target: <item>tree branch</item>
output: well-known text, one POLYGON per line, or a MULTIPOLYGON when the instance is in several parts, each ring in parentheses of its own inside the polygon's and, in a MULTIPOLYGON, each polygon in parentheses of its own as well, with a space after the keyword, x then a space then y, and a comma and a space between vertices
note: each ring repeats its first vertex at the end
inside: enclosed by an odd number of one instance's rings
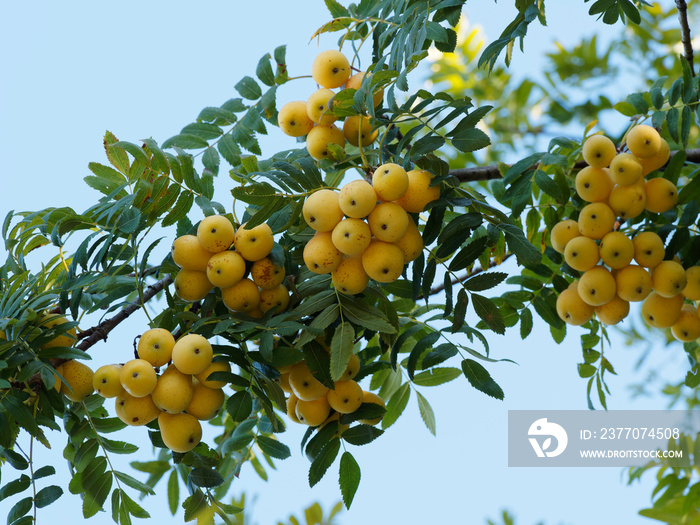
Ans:
MULTIPOLYGON (((478 267, 472 270, 467 272, 462 276, 456 277, 451 280, 451 285, 453 286, 461 283, 465 280, 473 276, 486 271, 487 270, 500 265, 513 255, 513 253, 507 253, 501 262, 491 261, 490 262, 487 268, 478 267)), ((430 289, 429 294, 431 296, 441 292, 445 289, 444 283, 442 283, 430 289)), ((423 296, 418 298, 421 299, 425 297, 423 296)))
POLYGON ((98 342, 102 340, 106 340, 108 333, 133 313, 139 309, 149 300, 166 287, 173 282, 173 277, 169 274, 145 289, 143 296, 143 302, 130 303, 115 315, 112 317, 103 321, 96 326, 82 332, 77 336, 82 341, 75 347, 81 350, 85 351, 98 342))
MULTIPOLYGON (((455 177, 461 182, 469 182, 491 180, 503 178, 496 164, 487 166, 478 166, 470 168, 458 168, 449 171, 449 174, 455 177)), ((687 155, 686 162, 700 163, 700 149, 690 149, 685 151, 687 155)), ((587 165, 584 161, 579 161, 574 166, 575 169, 581 169, 587 165)), ((534 164, 532 168, 536 169, 539 164, 534 164)), ((672 158, 676 152, 672 151, 670 157, 672 158)))
POLYGON ((684 55, 689 64, 692 75, 695 76, 693 60, 694 60, 694 52, 693 52, 691 35, 687 13, 687 6, 685 0, 676 0, 675 2, 678 9, 680 25, 681 27, 681 39, 684 50, 684 55))

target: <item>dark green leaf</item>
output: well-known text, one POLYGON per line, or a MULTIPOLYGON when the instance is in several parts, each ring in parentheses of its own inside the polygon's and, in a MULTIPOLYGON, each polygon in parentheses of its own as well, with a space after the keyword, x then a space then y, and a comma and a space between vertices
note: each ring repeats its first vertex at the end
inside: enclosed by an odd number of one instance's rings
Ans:
POLYGON ((35 506, 40 509, 49 505, 58 499, 63 493, 63 489, 55 485, 51 485, 44 488, 38 491, 35 498, 35 506))
POLYGON ((253 403, 252 398, 249 392, 244 390, 237 392, 228 399, 226 403, 226 410, 234 421, 239 422, 243 421, 249 417, 253 409, 253 403))
POLYGON ((263 435, 259 435, 256 440, 262 451, 269 456, 274 458, 283 460, 291 456, 291 453, 289 447, 273 438, 263 435))
POLYGON ((335 460, 340 449, 340 440, 337 438, 333 438, 323 447, 310 466, 309 475, 309 483, 310 487, 315 486, 323 477, 330 466, 335 460))
POLYGON ((424 387, 437 386, 451 381, 460 376, 462 373, 459 369, 452 367, 437 367, 419 373, 414 376, 413 381, 415 385, 424 387))
POLYGON ((486 324, 490 329, 499 334, 505 334, 505 324, 501 313, 495 303, 491 300, 478 294, 472 293, 471 296, 472 303, 477 314, 486 324))
POLYGON ((234 87, 241 95, 243 97, 250 100, 254 100, 258 99, 262 96, 262 92, 260 87, 257 83, 251 76, 246 76, 238 82, 234 87))
POLYGON ((345 451, 341 457, 339 471, 339 483, 344 504, 349 510, 359 484, 361 476, 361 471, 358 464, 350 452, 345 451))
POLYGON ((463 373, 471 385, 475 388, 485 393, 490 396, 500 400, 504 399, 504 394, 501 388, 491 377, 487 370, 479 363, 471 359, 464 359, 461 365, 463 373))
POLYGON ((382 421, 382 428, 385 429, 389 428, 398 418, 403 412, 406 407, 409 400, 411 391, 409 383, 404 383, 393 393, 387 404, 385 415, 382 421))
POLYGON ((202 467, 198 467, 191 470, 188 477, 188 482, 198 487, 211 488, 216 487, 224 483, 224 479, 220 473, 213 469, 202 467))

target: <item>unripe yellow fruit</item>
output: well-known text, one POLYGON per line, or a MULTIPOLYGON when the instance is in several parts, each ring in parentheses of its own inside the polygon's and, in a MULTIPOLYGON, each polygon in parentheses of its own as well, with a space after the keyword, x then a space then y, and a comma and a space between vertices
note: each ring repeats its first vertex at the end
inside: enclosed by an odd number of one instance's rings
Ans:
POLYGON ((404 259, 403 253, 399 247, 395 244, 377 240, 373 240, 368 247, 362 254, 362 263, 366 273, 372 279, 381 283, 387 283, 396 281, 400 276, 403 271, 404 265, 403 259, 404 259))
POLYGON ((345 380, 354 379, 360 371, 361 363, 359 358, 356 354, 352 354, 349 360, 345 371, 340 379, 345 380))
POLYGON ((575 187, 578 194, 584 201, 591 202, 606 202, 613 187, 613 183, 608 172, 601 168, 596 168, 589 166, 579 171, 575 179, 575 187))
POLYGON ((663 260, 652 269, 652 284, 653 288, 656 293, 665 297, 671 297, 682 293, 687 284, 686 272, 682 265, 672 260, 663 260))
MULTIPOLYGON (((77 331, 75 327, 73 327, 55 337, 42 345, 42 348, 65 347, 73 347, 77 341, 77 331)), ((40 327, 47 329, 53 328, 69 322, 66 318, 57 314, 46 314, 41 319, 39 323, 40 327)))
POLYGON ((424 246, 421 234, 414 220, 409 216, 408 226, 404 235, 397 241, 395 243, 401 250, 404 256, 404 265, 418 258, 422 251, 424 246))
POLYGON ((139 358, 147 361, 154 367, 159 367, 164 365, 170 361, 172 352, 175 342, 174 338, 170 331, 162 328, 154 328, 148 330, 141 335, 138 342, 137 350, 139 358))
POLYGON ((385 163, 377 168, 372 175, 372 184, 379 199, 383 201, 394 201, 402 197, 408 189, 409 183, 408 173, 400 165, 393 163, 385 163))
POLYGON ((144 397, 152 393, 156 385, 158 379, 152 364, 143 359, 132 359, 123 365, 120 372, 120 381, 125 391, 134 397, 144 397))
POLYGON ((332 89, 342 86, 349 78, 351 74, 351 70, 350 65, 347 59, 340 51, 334 50, 327 50, 318 54, 313 61, 311 70, 314 81, 321 86, 325 88, 332 89))
POLYGON ((186 412, 199 420, 209 420, 216 416, 223 405, 225 399, 225 395, 221 389, 214 389, 208 388, 197 380, 193 385, 193 393, 191 401, 186 408, 186 412))
POLYGON ((244 259, 238 252, 226 250, 213 255, 208 262, 206 273, 209 281, 215 286, 221 288, 226 288, 234 285, 242 279, 246 270, 246 263, 244 259))
POLYGON ((637 125, 628 132, 626 142, 629 149, 632 154, 639 158, 651 158, 659 152, 661 145, 661 138, 657 130, 651 126, 645 125, 637 125))
POLYGON ((308 116, 307 109, 307 103, 304 101, 291 101, 284 105, 278 112, 278 124, 282 132, 289 136, 300 137, 308 134, 314 126, 314 121, 308 116))
POLYGON ((646 195, 643 186, 635 184, 634 185, 626 186, 615 185, 610 194, 608 200, 608 204, 615 214, 617 216, 624 220, 635 218, 644 211, 646 203, 646 195))
POLYGON ((99 367, 93 374, 93 388, 96 393, 105 398, 112 398, 116 397, 124 392, 124 388, 121 384, 120 379, 121 366, 116 364, 110 364, 99 367))
POLYGON ((589 137, 584 143, 582 149, 582 155, 586 163, 595 168, 601 168, 609 166, 612 159, 616 156, 617 152, 613 141, 604 135, 597 134, 589 137))
POLYGON ((590 320, 594 314, 594 307, 583 301, 578 292, 578 284, 576 281, 565 290, 560 293, 556 302, 556 308, 558 316, 567 324, 575 326, 581 326, 590 320))
POLYGON ((580 236, 572 239, 567 243, 564 252, 564 257, 567 264, 575 270, 582 272, 589 270, 597 265, 600 259, 599 248, 595 241, 588 237, 580 236))
POLYGON ((616 293, 616 284, 615 279, 607 268, 601 266, 597 266, 585 272, 584 272, 579 281, 578 286, 578 293, 582 300, 594 307, 606 304, 614 298, 616 293))
POLYGON ((552 228, 550 235, 550 240, 552 248, 560 254, 564 254, 565 248, 568 242, 572 239, 581 235, 581 234, 578 228, 578 222, 572 219, 567 219, 559 222, 552 228))
POLYGON ((410 213, 421 213, 429 203, 440 198, 440 185, 430 186, 434 176, 429 172, 425 170, 411 170, 407 172, 409 183, 407 190, 400 198, 394 201, 410 213))
POLYGON ((338 201, 341 211, 350 218, 363 218, 369 215, 376 205, 378 197, 374 188, 366 180, 353 180, 342 187, 338 195, 338 201))
POLYGON ((233 244, 235 231, 233 226, 227 217, 220 215, 213 215, 204 218, 198 225, 197 234, 198 240, 204 249, 213 253, 217 253, 226 250, 233 244))
POLYGON ((63 363, 59 372, 63 377, 64 380, 60 388, 60 392, 72 401, 79 402, 83 401, 94 392, 93 379, 93 372, 91 368, 80 361, 74 360, 70 360, 63 363))
POLYGON ((323 188, 317 191, 306 198, 302 208, 302 213, 307 224, 313 229, 321 232, 330 231, 342 220, 344 215, 339 203, 339 194, 332 190, 323 188))
POLYGON ((360 146, 364 147, 368 146, 375 141, 378 135, 378 129, 374 129, 371 121, 369 117, 361 115, 353 115, 345 119, 343 127, 343 134, 348 143, 354 146, 360 146))
POLYGON ((320 88, 309 97, 306 103, 306 109, 308 117, 314 122, 318 124, 327 126, 335 122, 338 118, 333 112, 330 102, 336 94, 332 90, 325 88, 320 88))
POLYGON ((222 300, 229 310, 240 312, 250 312, 259 307, 260 301, 260 291, 253 281, 248 278, 243 278, 236 284, 228 288, 222 289, 222 300))
POLYGON ((643 169, 643 174, 644 176, 664 166, 668 161, 670 157, 670 148, 667 141, 665 139, 661 138, 659 151, 654 156, 647 158, 642 158, 640 159, 643 169))
POLYGON ((307 243, 303 251, 303 259, 308 269, 314 273, 321 274, 327 274, 332 272, 342 261, 343 255, 334 245, 331 232, 317 232, 307 243))
POLYGON ((158 425, 160 429, 162 440, 167 447, 174 452, 185 453, 193 449, 201 441, 202 435, 202 429, 199 420, 189 414, 170 414, 166 412, 162 412, 158 417, 158 425))
POLYGON ((327 397, 329 405, 337 412, 343 414, 348 414, 353 412, 359 408, 363 400, 363 392, 358 383, 353 380, 346 380, 344 381, 336 381, 333 389, 329 390, 327 397))
POLYGON ((608 233, 613 230, 615 223, 615 215, 611 208, 606 203, 592 203, 585 206, 581 211, 579 215, 578 222, 579 230, 581 234, 592 239, 602 239, 608 233))
POLYGON ((629 302, 622 299, 616 295, 612 300, 602 305, 594 307, 596 316, 600 322, 606 325, 615 325, 622 321, 629 313, 630 307, 629 302))
POLYGON ((642 304, 642 315, 646 323, 655 328, 663 329, 672 327, 680 318, 682 307, 684 303, 684 298, 681 294, 671 297, 664 297, 655 292, 651 292, 642 304))
POLYGON ((687 283, 682 292, 685 297, 693 301, 700 301, 700 266, 693 266, 686 269, 686 273, 687 283))
POLYGON ((695 306, 688 304, 684 304, 681 309, 681 313, 678 320, 671 326, 671 332, 676 339, 682 342, 692 342, 699 338, 700 338, 700 317, 695 306))
POLYGON ((378 240, 393 243, 401 239, 407 230, 410 218, 405 210, 400 206, 393 202, 382 202, 374 208, 367 219, 371 232, 378 240))
POLYGON ((286 286, 280 284, 277 288, 260 291, 260 296, 259 307, 263 313, 271 309, 276 308, 275 313, 279 314, 286 310, 290 301, 289 291, 286 286))
POLYGON ((158 379, 156 386, 151 395, 154 404, 164 411, 174 414, 184 411, 190 402, 193 395, 192 376, 181 372, 174 366, 169 366, 158 379))
MULTIPOLYGON (((361 255, 370 243, 372 236, 369 224, 363 220, 354 218, 347 218, 340 221, 333 230, 331 236, 333 244, 341 253, 350 256, 354 256, 361 255)), ((406 213, 401 209, 404 214, 406 213)))
POLYGON ((274 237, 270 226, 266 223, 262 223, 250 229, 246 228, 246 224, 242 224, 236 231, 234 242, 235 250, 247 261, 255 262, 268 256, 271 252, 274 246, 274 237))
POLYGON ((675 184, 669 180, 664 178, 658 177, 646 181, 644 188, 646 199, 645 209, 653 213, 664 213, 672 208, 676 205, 678 198, 678 192, 675 184))
MULTIPOLYGON (((379 405, 383 407, 386 407, 384 400, 378 395, 372 392, 368 391, 363 391, 363 403, 371 403, 379 405)), ((372 425, 376 425, 380 423, 384 416, 380 416, 372 419, 362 419, 357 422, 363 424, 372 425)))
POLYGON ((369 282, 369 277, 364 269, 361 256, 355 256, 343 259, 339 265, 332 271, 332 282, 335 288, 345 294, 352 295, 358 294, 365 290, 369 282))
POLYGON ((177 296, 187 302, 193 302, 202 300, 215 286, 209 281, 205 272, 199 271, 180 269, 177 274, 174 280, 174 287, 177 296))
POLYGON ((634 245, 632 240, 623 233, 619 231, 614 231, 605 235, 601 241, 599 247, 600 257, 607 266, 613 269, 620 269, 628 266, 633 259, 634 255, 634 245))
POLYGON ((340 159, 334 158, 329 149, 329 144, 334 144, 342 148, 345 146, 345 136, 342 130, 333 124, 329 126, 316 125, 310 130, 306 138, 306 147, 308 152, 311 157, 317 160, 329 159, 334 160, 342 160, 344 153, 340 159))
POLYGON ((209 376, 215 372, 231 372, 231 368, 229 362, 221 360, 213 361, 204 371, 195 375, 195 378, 206 387, 212 389, 220 389, 227 385, 225 381, 209 379, 209 376))
POLYGON ((272 262, 270 258, 266 257, 255 262, 251 268, 250 276, 255 284, 262 289, 272 289, 277 287, 284 281, 286 273, 284 266, 279 266, 272 262))
POLYGON ((274 380, 280 387, 285 393, 291 394, 292 392, 291 387, 289 383, 289 372, 284 373, 280 373, 280 376, 274 380))
POLYGON ((642 166, 637 157, 629 153, 622 153, 617 155, 611 162, 610 167, 610 174, 611 178, 614 183, 622 186, 626 186, 634 184, 642 178, 642 166))
POLYGON ((115 411, 119 419, 126 424, 130 426, 143 426, 157 419, 159 415, 162 411, 154 404, 150 395, 138 398, 130 395, 126 392, 115 397, 115 411))
POLYGON ((306 401, 312 401, 327 396, 328 388, 314 377, 314 375, 309 369, 304 361, 294 365, 289 372, 289 380, 290 386, 294 394, 299 400, 306 401))
POLYGON ((298 423, 302 423, 299 419, 296 414, 296 407, 299 400, 293 392, 292 392, 287 399, 286 408, 287 415, 293 422, 298 423))
MULTIPOLYGON (((359 89, 365 76, 366 72, 358 72, 353 75, 349 77, 343 89, 359 89)), ((372 98, 374 107, 380 105, 383 99, 384 89, 380 87, 378 87, 373 88, 373 93, 372 98)))
POLYGON ((172 363, 181 373, 195 375, 200 373, 207 369, 212 362, 213 352, 211 344, 202 336, 198 334, 188 334, 181 337, 177 340, 172 353, 172 363))
POLYGON ((652 268, 659 264, 664 259, 665 253, 664 243, 660 237, 655 232, 641 232, 632 239, 635 251, 634 260, 641 266, 648 268, 652 268))
POLYGON ((300 400, 296 403, 295 412, 299 422, 313 427, 318 426, 325 422, 329 417, 331 408, 325 395, 312 401, 300 400))
POLYGON ((207 264, 213 253, 206 250, 200 243, 196 235, 184 235, 174 239, 171 249, 171 253, 173 260, 178 267, 188 270, 200 271, 202 272, 206 271, 207 264))
POLYGON ((645 268, 635 265, 630 265, 617 271, 615 275, 616 285, 616 293, 622 299, 629 302, 636 302, 643 301, 652 292, 652 283, 651 276, 645 268))

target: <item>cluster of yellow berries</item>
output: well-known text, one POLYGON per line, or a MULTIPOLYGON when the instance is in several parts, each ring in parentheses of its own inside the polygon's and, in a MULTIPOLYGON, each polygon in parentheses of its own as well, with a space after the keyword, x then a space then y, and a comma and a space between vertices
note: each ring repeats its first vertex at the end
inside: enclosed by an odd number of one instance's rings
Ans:
MULTIPOLYGON (((306 147, 311 157, 318 160, 330 158, 329 143, 344 148, 346 141, 354 146, 369 146, 376 138, 378 133, 367 116, 356 115, 345 118, 342 130, 334 124, 339 118, 333 113, 332 100, 335 95, 334 88, 359 89, 366 73, 361 71, 351 76, 351 68, 348 60, 340 51, 328 50, 317 55, 312 65, 312 77, 320 87, 305 101, 293 101, 283 105, 278 114, 278 124, 283 133, 295 137, 306 136, 306 147)), ((373 102, 375 107, 380 104, 383 98, 383 89, 379 88, 373 93, 373 102)))
POLYGON ((282 284, 285 277, 285 268, 274 264, 269 257, 275 243, 270 226, 264 223, 249 229, 243 224, 236 230, 227 217, 220 215, 207 216, 200 222, 196 235, 183 235, 174 240, 172 247, 172 257, 180 269, 174 280, 176 294, 184 300, 192 302, 203 299, 214 287, 220 288, 223 302, 232 311, 245 312, 255 318, 274 307, 281 311, 287 308, 290 298, 288 288, 282 284))
POLYGON ((116 414, 126 424, 132 426, 143 426, 157 419, 163 441, 168 448, 176 452, 188 452, 200 442, 202 435, 201 421, 213 418, 223 406, 225 396, 222 390, 226 383, 207 379, 212 373, 221 371, 230 372, 230 364, 225 361, 213 361, 213 350, 206 338, 197 334, 190 334, 180 337, 176 342, 169 330, 154 328, 146 331, 139 340, 137 351, 139 357, 122 364, 104 365, 97 369, 92 376, 92 386, 96 393, 106 398, 114 398, 116 414), (155 370, 171 362, 159 376, 155 370))
POLYGON ((577 220, 567 219, 556 224, 551 232, 551 247, 563 254, 567 265, 583 274, 558 296, 556 307, 558 315, 568 324, 582 325, 595 315, 604 324, 612 325, 622 321, 629 313, 629 302, 642 302, 642 315, 649 325, 656 328, 671 328, 673 335, 681 341, 692 341, 700 337, 700 317, 693 301, 700 301, 700 267, 696 266, 686 269, 676 260, 665 260, 664 242, 656 233, 648 231, 638 232, 631 238, 618 229, 619 222, 634 218, 646 210, 652 213, 664 213, 676 205, 678 195, 675 183, 660 177, 645 180, 646 175, 663 166, 669 159, 669 145, 651 126, 637 125, 629 131, 626 142, 629 152, 618 153, 613 142, 605 136, 593 135, 583 144, 583 156, 588 165, 576 174, 575 185, 579 197, 588 203, 581 211, 577 220))
MULTIPOLYGON (((350 414, 358 410, 363 403, 373 403, 384 407, 385 403, 381 397, 369 391, 364 391, 360 385, 353 379, 357 374, 360 368, 360 362, 357 356, 353 354, 341 379, 334 382, 334 388, 330 389, 316 379, 304 361, 278 369, 280 373, 279 384, 284 391, 289 394, 287 401, 287 415, 294 422, 308 425, 312 427, 321 426, 338 419, 342 414, 350 414)), ((376 425, 381 421, 382 417, 358 420, 363 424, 376 425)), ((338 429, 340 434, 345 430, 345 426, 338 429)))
POLYGON ((380 283, 388 283, 397 280, 403 272, 404 266, 418 257, 423 249, 422 237, 414 219, 408 214, 422 212, 427 204, 440 196, 440 186, 430 186, 433 175, 424 170, 411 170, 407 172, 398 164, 387 163, 380 166, 373 172, 371 184, 364 180, 354 180, 341 187, 339 193, 327 188, 312 193, 305 201, 302 210, 305 221, 316 233, 304 247, 303 258, 308 270, 318 274, 331 274, 334 286, 343 293, 353 295, 362 292, 368 284, 370 278, 380 283))

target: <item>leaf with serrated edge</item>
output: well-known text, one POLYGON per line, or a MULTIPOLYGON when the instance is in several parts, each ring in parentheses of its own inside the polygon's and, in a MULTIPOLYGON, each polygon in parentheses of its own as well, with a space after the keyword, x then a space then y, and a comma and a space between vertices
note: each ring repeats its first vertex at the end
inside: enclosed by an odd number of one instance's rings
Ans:
POLYGON ((330 466, 335 460, 340 449, 340 442, 339 438, 334 438, 324 446, 311 464, 309 472, 309 483, 310 487, 315 486, 323 477, 330 466))
POLYGON ((339 471, 339 483, 344 504, 349 510, 361 478, 361 471, 358 464, 350 452, 345 451, 341 457, 339 471))

